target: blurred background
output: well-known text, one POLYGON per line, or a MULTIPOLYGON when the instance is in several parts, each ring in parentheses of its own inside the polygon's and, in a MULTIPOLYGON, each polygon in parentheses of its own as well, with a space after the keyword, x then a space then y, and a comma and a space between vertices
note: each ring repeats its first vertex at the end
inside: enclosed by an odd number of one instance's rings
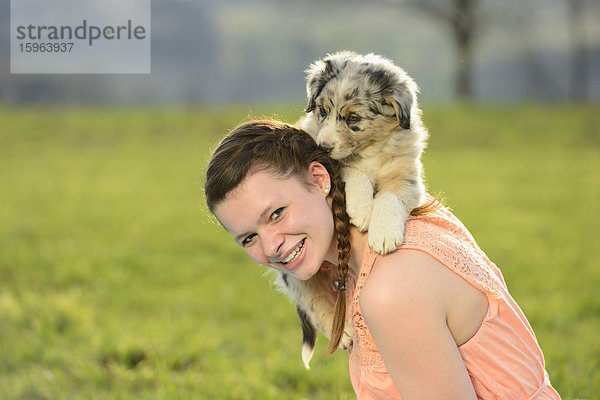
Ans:
POLYGON ((447 204, 471 231, 481 248, 501 268, 510 290, 532 324, 544 353, 551 381, 565 399, 595 399, 600 391, 600 259, 597 255, 600 212, 600 0, 346 0, 152 0, 151 75, 10 75, 9 1, 0 2, 0 399, 37 400, 70 399, 354 399, 345 352, 325 356, 325 338, 319 337, 309 372, 303 368, 300 355, 301 333, 294 306, 274 290, 264 268, 254 264, 205 210, 202 187, 206 163, 219 138, 244 119, 273 115, 286 121, 297 121, 305 108, 304 69, 314 60, 337 50, 380 53, 404 68, 419 83, 422 114, 431 137, 423 159, 429 192, 444 192, 447 204))
POLYGON ((597 0, 508 0, 500 2, 489 0, 379 0, 375 1, 213 0, 152 0, 152 74, 139 76, 97 75, 9 75, 9 1, 2 1, 0 47, 0 101, 7 103, 56 103, 157 104, 297 101, 303 98, 303 71, 310 62, 330 52, 346 49, 364 53, 373 52, 385 55, 407 70, 421 86, 423 101, 451 101, 459 96, 484 101, 598 101, 600 97, 600 4, 597 0))

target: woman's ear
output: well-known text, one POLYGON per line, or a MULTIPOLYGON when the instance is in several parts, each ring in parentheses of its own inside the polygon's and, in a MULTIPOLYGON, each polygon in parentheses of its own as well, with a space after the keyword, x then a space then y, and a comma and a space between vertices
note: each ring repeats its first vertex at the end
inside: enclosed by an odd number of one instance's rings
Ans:
POLYGON ((308 181, 314 184, 324 195, 326 197, 329 193, 331 186, 331 181, 329 173, 323 164, 316 162, 311 162, 308 168, 308 181))

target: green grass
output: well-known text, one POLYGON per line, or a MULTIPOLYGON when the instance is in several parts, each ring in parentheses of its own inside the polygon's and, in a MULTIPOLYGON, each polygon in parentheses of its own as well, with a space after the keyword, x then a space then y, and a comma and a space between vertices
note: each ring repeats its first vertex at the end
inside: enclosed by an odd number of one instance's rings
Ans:
MULTIPOLYGON (((300 358, 301 335, 293 306, 272 288, 262 267, 252 264, 221 228, 209 220, 204 210, 201 186, 206 159, 219 137, 249 114, 257 116, 277 112, 286 120, 297 119, 301 105, 251 111, 242 108, 214 109, 0 109, 0 399, 354 399, 349 379, 346 353, 327 358, 322 336, 310 371, 304 370, 300 358)), ((600 110, 580 106, 476 107, 424 107, 424 117, 432 137, 424 161, 430 192, 443 191, 457 216, 463 220, 487 254, 502 269, 510 289, 532 323, 544 352, 551 380, 564 398, 594 398, 600 391, 600 296, 600 258, 596 255, 600 218, 600 110)))

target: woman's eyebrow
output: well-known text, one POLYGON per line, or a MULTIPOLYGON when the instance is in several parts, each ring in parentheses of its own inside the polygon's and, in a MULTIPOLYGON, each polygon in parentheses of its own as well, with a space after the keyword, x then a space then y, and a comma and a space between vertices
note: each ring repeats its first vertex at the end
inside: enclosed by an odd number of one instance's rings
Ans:
POLYGON ((236 236, 234 239, 237 243, 240 243, 243 238, 245 238, 250 233, 246 232, 236 236))

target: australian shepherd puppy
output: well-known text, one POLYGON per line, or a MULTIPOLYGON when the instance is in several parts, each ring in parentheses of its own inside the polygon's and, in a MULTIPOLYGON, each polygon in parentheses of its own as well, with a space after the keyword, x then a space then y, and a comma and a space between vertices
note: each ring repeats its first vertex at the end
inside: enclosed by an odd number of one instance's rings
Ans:
MULTIPOLYGON (((428 134, 422 122, 417 100, 418 87, 411 77, 402 69, 383 57, 374 54, 362 55, 351 52, 337 52, 315 62, 306 70, 307 114, 299 123, 302 128, 314 137, 318 144, 328 150, 331 157, 342 163, 342 178, 345 183, 347 210, 353 225, 363 232, 369 230, 368 244, 374 251, 385 254, 395 250, 403 241, 404 224, 411 211, 425 201, 425 194, 420 157, 425 147, 428 134)), ((313 351, 317 328, 329 338, 331 331, 334 301, 324 288, 323 272, 304 283, 281 272, 276 282, 278 287, 296 302, 304 336, 303 347, 303 360, 307 367, 313 351)), ((349 322, 339 347, 346 348, 352 343, 352 328, 349 322)))

